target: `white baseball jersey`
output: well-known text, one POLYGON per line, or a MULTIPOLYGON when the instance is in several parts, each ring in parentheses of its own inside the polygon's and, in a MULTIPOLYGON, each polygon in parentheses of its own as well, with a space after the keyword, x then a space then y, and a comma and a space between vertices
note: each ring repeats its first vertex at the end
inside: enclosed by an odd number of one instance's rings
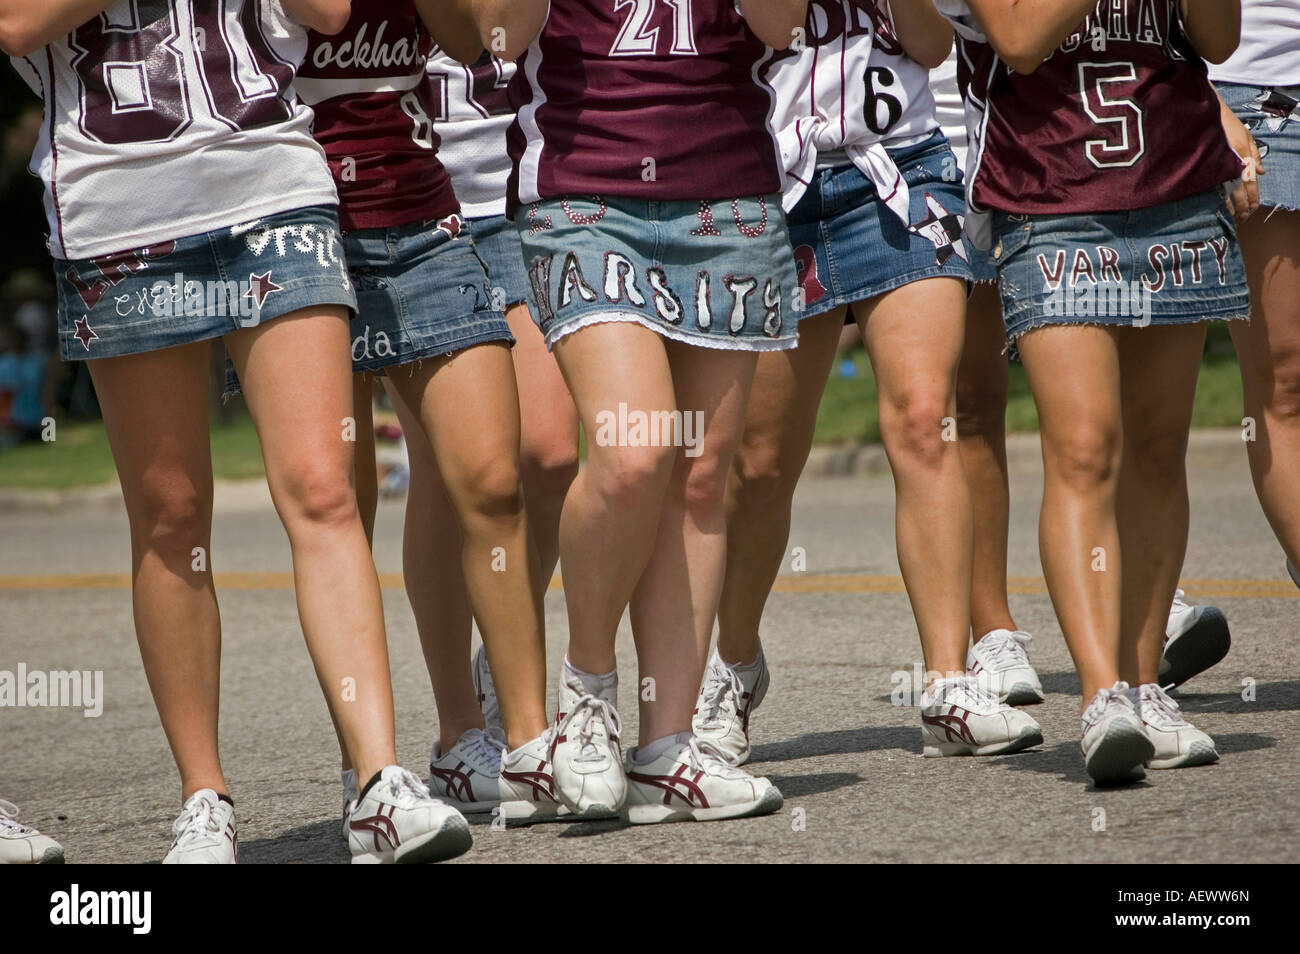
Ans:
POLYGON ((957 159, 959 168, 965 169, 967 145, 967 134, 964 105, 960 92, 957 77, 957 52, 955 47, 943 64, 930 72, 930 87, 935 103, 937 120, 957 159))
POLYGON ((927 70, 908 56, 894 32, 887 0, 810 0, 802 43, 774 55, 759 71, 776 93, 773 119, 786 175, 783 204, 788 212, 804 193, 821 154, 840 152, 874 183, 878 193, 905 224, 910 216, 907 186, 886 150, 923 142, 938 126, 927 70))
POLYGON ((62 38, 13 63, 43 101, 47 119, 29 168, 45 181, 51 252, 55 258, 85 259, 203 233, 299 207, 338 203, 323 152, 310 136, 311 111, 297 101, 292 84, 307 41, 306 30, 274 0, 115 0, 106 10, 62 38))
POLYGON ((1242 27, 1240 44, 1232 56, 1221 65, 1210 65, 1210 76, 1213 81, 1263 86, 1285 86, 1300 85, 1300 0, 1242 0, 1242 27))
POLYGON ((505 211, 506 184, 511 168, 506 143, 506 132, 515 116, 507 98, 507 87, 516 70, 515 62, 501 60, 487 52, 471 67, 452 59, 438 48, 428 62, 427 71, 441 97, 442 108, 434 118, 435 130, 440 138, 439 157, 450 176, 464 215, 470 218, 504 215, 505 211))

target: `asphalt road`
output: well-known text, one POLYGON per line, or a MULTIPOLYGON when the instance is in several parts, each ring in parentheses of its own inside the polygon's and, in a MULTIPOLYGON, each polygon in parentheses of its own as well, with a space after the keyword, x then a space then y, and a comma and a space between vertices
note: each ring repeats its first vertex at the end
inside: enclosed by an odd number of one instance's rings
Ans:
MULTIPOLYGON (((1028 454, 1013 474, 1012 567, 1019 624, 1036 635, 1031 651, 1048 696, 1033 712, 1044 728, 1045 744, 1028 753, 993 759, 922 760, 918 712, 891 704, 892 674, 920 665, 919 646, 894 556, 891 482, 887 476, 805 479, 797 497, 792 544, 806 548, 808 572, 783 578, 769 604, 764 633, 773 686, 753 722, 754 769, 771 777, 786 797, 782 812, 762 819, 632 829, 616 823, 554 824, 507 832, 476 824, 474 847, 462 862, 776 862, 784 861, 997 862, 1291 862, 1300 848, 1297 766, 1300 762, 1300 592, 1286 579, 1279 549, 1257 507, 1239 445, 1222 442, 1194 458, 1192 537, 1184 575, 1190 598, 1222 607, 1232 625, 1233 649, 1223 664, 1189 683, 1179 696, 1187 716, 1215 737, 1223 759, 1216 766, 1150 774, 1147 784, 1098 792, 1087 781, 1077 747, 1078 684, 1041 582, 1035 540, 1040 475, 1028 454)), ((98 719, 69 708, 0 708, 0 795, 21 804, 24 818, 63 842, 69 862, 149 862, 162 858, 178 801, 178 782, 142 673, 132 632, 125 516, 115 504, 66 502, 53 508, 0 511, 0 670, 103 670, 105 703, 98 719)), ((219 577, 224 630, 222 753, 239 812, 242 863, 347 861, 338 829, 337 749, 297 626, 286 543, 261 488, 221 488, 214 539, 214 566, 239 577, 219 577)), ((384 592, 397 703, 399 757, 423 773, 435 728, 433 704, 405 594, 393 585, 384 592)), ((381 573, 399 572, 401 503, 385 503, 379 515, 376 552, 381 573)), ((546 602, 552 675, 566 642, 563 593, 553 590, 546 602)), ((618 646, 625 687, 634 686, 635 661, 626 625, 618 646)), ((627 738, 635 737, 636 708, 629 688, 622 706, 627 738)))

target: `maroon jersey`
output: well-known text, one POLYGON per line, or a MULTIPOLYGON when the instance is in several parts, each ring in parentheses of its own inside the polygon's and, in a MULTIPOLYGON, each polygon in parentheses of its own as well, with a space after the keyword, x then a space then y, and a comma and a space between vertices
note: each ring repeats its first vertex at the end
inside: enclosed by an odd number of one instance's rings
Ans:
POLYGON ((508 183, 509 215, 522 203, 572 194, 594 194, 669 201, 764 195, 780 191, 781 177, 775 140, 768 123, 772 105, 770 93, 755 81, 754 67, 769 51, 747 26, 732 0, 552 0, 546 25, 522 58, 508 92, 518 115, 506 138, 514 167, 508 183))
POLYGON ((432 120, 442 109, 424 69, 433 44, 411 0, 368 0, 353 5, 351 18, 343 32, 330 37, 310 31, 308 51, 295 83, 300 96, 315 112, 313 134, 326 153, 340 196, 340 226, 346 230, 390 227, 445 216, 458 209, 450 179, 436 155, 439 142, 432 120))
POLYGON ((959 78, 965 94, 972 148, 968 171, 972 213, 990 209, 1023 214, 1073 214, 1146 208, 1209 191, 1241 175, 1242 164, 1229 145, 1221 126, 1219 105, 1202 61, 1184 34, 1178 0, 1105 0, 1030 76, 1012 72, 987 43, 973 16, 960 0, 941 0, 939 7, 955 23, 960 41, 959 78))

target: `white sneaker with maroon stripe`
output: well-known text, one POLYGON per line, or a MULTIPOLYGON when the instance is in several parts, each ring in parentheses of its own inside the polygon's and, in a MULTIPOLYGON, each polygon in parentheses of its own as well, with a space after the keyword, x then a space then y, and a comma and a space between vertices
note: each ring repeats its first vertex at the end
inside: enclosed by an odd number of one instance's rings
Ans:
POLYGON ((592 695, 577 678, 564 674, 559 689, 557 719, 552 738, 551 758, 555 795, 573 814, 575 821, 617 817, 622 809, 627 790, 619 741, 621 722, 617 709, 617 685, 604 688, 598 696, 592 695))
POLYGON ((1032 638, 1028 632, 996 629, 986 634, 969 649, 966 662, 967 672, 977 678, 986 691, 996 696, 1000 702, 1015 706, 1043 702, 1043 692, 1039 677, 1028 660, 1027 649, 1032 638))
POLYGON ((727 761, 726 754, 719 747, 688 732, 681 732, 660 756, 642 764, 636 761, 636 749, 629 751, 625 767, 628 784, 627 804, 629 821, 634 825, 687 821, 710 821, 770 814, 779 810, 783 803, 781 792, 766 778, 753 776, 727 761))
POLYGON ((1087 773, 1097 784, 1119 784, 1141 780, 1145 774, 1143 764, 1152 758, 1155 750, 1145 731, 1136 706, 1128 694, 1129 685, 1121 681, 1108 688, 1099 690, 1081 716, 1081 745, 1087 773))
POLYGON ((428 787, 434 796, 444 800, 463 813, 478 813, 489 812, 499 804, 498 785, 502 744, 500 737, 478 728, 471 728, 461 735, 454 746, 445 753, 441 753, 439 745, 435 743, 431 755, 428 787))
POLYGON ((749 759, 751 751, 748 729, 752 712, 762 703, 770 682, 769 672, 761 651, 753 664, 741 667, 726 664, 715 650, 709 658, 692 722, 695 735, 714 744, 732 765, 742 765, 749 759))
POLYGON ((485 720, 486 727, 489 731, 496 729, 504 739, 504 730, 499 705, 487 659, 485 647, 481 645, 472 659, 472 677, 479 704, 485 720))
POLYGON ((64 864, 63 848, 54 839, 42 834, 36 829, 18 821, 18 807, 11 802, 0 798, 0 864, 64 864))
POLYGON ((978 755, 998 755, 1018 751, 1040 743, 1044 740, 1038 723, 1026 713, 1000 702, 982 688, 974 676, 960 676, 936 680, 922 695, 921 704, 923 755, 927 757, 978 755))
POLYGON ((396 765, 385 767, 378 778, 364 790, 349 812, 349 847, 353 864, 425 863, 456 857, 467 851, 472 843, 468 823, 457 810, 433 797, 425 785, 412 773, 396 765))
POLYGON ((532 823, 572 819, 571 812, 556 798, 550 756, 554 727, 549 727, 544 733, 513 752, 503 752, 498 785, 498 795, 502 815, 506 820, 532 823))
POLYGON ((349 834, 348 820, 351 808, 357 797, 357 788, 355 771, 351 769, 341 770, 341 779, 343 790, 342 821, 342 831, 345 842, 349 834))
POLYGON ((186 801, 172 828, 174 841, 163 860, 163 864, 235 864, 237 860, 237 826, 233 803, 221 799, 214 790, 205 788, 194 793, 186 801))

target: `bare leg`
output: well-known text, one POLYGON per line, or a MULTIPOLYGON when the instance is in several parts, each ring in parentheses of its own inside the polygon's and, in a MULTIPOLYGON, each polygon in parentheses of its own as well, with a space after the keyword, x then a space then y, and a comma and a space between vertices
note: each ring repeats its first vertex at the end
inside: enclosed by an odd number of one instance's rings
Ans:
POLYGON ((659 520, 654 549, 632 596, 630 611, 641 679, 654 678, 654 700, 640 694, 640 745, 690 729, 721 595, 727 555, 725 490, 736 448, 740 442, 757 358, 757 353, 721 351, 667 341, 666 346, 674 383, 675 405, 685 415, 699 414, 702 426, 695 429, 698 454, 692 457, 678 449, 659 520))
POLYGON ((1156 682, 1168 616, 1185 555, 1188 534, 1189 510, 1185 457, 1206 326, 1197 324, 1118 329, 1123 409, 1123 460, 1118 481, 1117 514, 1123 561, 1120 656, 1120 677, 1134 686, 1156 682))
POLYGON ((746 664, 756 659, 761 649, 759 631, 764 605, 781 567, 789 537, 791 507, 795 488, 811 449, 817 412, 837 347, 846 309, 841 307, 829 313, 801 321, 799 346, 793 350, 765 353, 759 356, 741 443, 736 453, 727 491, 727 568, 719 605, 718 651, 724 662, 746 664))
POLYGON ((1006 416, 1008 389, 1008 359, 1003 353, 1005 338, 999 297, 995 284, 977 285, 968 300, 965 345, 958 373, 957 416, 961 460, 971 498, 973 536, 971 602, 972 633, 975 640, 995 629, 1017 630, 1007 594, 1007 564, 1010 503, 1006 451, 1006 416))
POLYGON ((336 306, 302 310, 258 327, 237 331, 226 338, 262 446, 272 498, 289 537, 300 620, 318 678, 361 784, 385 767, 396 763, 392 693, 379 584, 358 508, 354 482, 354 446, 348 425, 354 414, 347 311, 336 306))
POLYGON ((136 632, 146 676, 181 779, 182 801, 202 788, 228 793, 218 754, 218 728, 221 628, 213 583, 211 557, 212 476, 209 441, 208 392, 209 341, 143 354, 88 362, 120 480, 130 526, 132 553, 132 597, 136 632))
POLYGON ((461 533, 463 578, 484 640, 510 749, 519 748, 546 729, 544 635, 537 554, 529 532, 518 468, 519 428, 518 399, 509 349, 499 344, 485 344, 390 372, 391 383, 409 409, 418 411, 425 435, 431 443, 447 495, 456 513, 461 533))
POLYGON ((899 562, 920 635, 926 668, 930 672, 965 674, 969 640, 972 527, 970 497, 956 440, 944 439, 946 430, 955 437, 956 375, 964 341, 965 287, 958 279, 938 278, 913 283, 853 307, 877 378, 881 433, 896 486, 896 533, 899 562))
POLYGON ((1239 233, 1252 299, 1252 318, 1249 324, 1237 321, 1230 324, 1242 374, 1245 414, 1256 421, 1255 440, 1246 444, 1253 478, 1264 513, 1292 563, 1300 567, 1300 212, 1262 208, 1241 226, 1239 233))
POLYGON ((1101 688, 1110 688, 1119 678, 1121 579, 1120 541, 1116 517, 1116 498, 1123 440, 1118 349, 1115 330, 1091 326, 1045 327, 1023 335, 1018 344, 1039 414, 1044 463, 1044 492, 1039 524, 1040 555, 1053 604, 1081 681, 1084 707, 1101 688))

